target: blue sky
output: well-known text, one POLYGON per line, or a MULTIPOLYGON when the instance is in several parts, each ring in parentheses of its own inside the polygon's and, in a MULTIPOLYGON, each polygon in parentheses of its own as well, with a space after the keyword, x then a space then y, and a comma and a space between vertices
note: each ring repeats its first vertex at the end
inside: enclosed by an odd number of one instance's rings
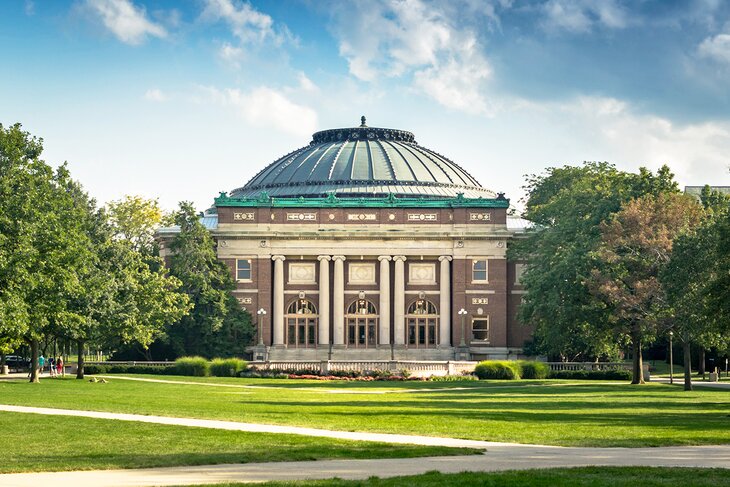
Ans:
POLYGON ((22 123, 27 130, 45 138, 46 160, 54 164, 67 160, 75 176, 102 203, 130 193, 159 198, 165 208, 173 208, 179 200, 190 200, 203 210, 219 191, 237 188, 274 159, 308 143, 314 130, 356 125, 364 113, 370 125, 412 130, 420 144, 453 158, 488 188, 505 192, 515 203, 522 195, 523 175, 542 171, 545 167, 591 160, 607 160, 626 170, 669 164, 682 184, 730 185, 730 1, 611 0, 468 0, 458 1, 396 0, 342 1, 138 0, 0 1, 0 124, 22 123))

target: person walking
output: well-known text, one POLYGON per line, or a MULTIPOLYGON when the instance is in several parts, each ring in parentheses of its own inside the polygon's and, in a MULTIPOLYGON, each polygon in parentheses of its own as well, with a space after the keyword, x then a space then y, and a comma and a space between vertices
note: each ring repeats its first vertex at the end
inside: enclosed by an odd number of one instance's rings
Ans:
POLYGON ((42 375, 45 365, 46 360, 44 356, 41 354, 38 359, 38 365, 37 363, 39 370, 39 375, 42 375))
POLYGON ((65 372, 64 367, 63 356, 59 356, 56 362, 57 370, 57 376, 60 375, 65 378, 65 372))
POLYGON ((49 376, 53 378, 55 377, 55 358, 51 356, 48 360, 49 372, 49 376))

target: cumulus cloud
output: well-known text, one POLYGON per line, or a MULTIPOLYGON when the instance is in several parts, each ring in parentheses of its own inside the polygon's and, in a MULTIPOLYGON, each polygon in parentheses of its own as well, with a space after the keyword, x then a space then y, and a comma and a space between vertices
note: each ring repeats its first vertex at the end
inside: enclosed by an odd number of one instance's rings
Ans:
MULTIPOLYGON (((350 73, 359 80, 372 82, 382 77, 413 77, 414 87, 447 107, 474 112, 482 111, 487 105, 483 93, 484 83, 491 74, 490 65, 482 52, 475 32, 457 19, 458 12, 452 4, 419 0, 382 0, 377 2, 338 3, 332 6, 333 30, 339 42, 339 52, 347 60, 350 73)), ((487 19, 496 17, 493 9, 485 9, 487 19)))
POLYGON ((167 31, 163 26, 148 19, 144 7, 138 7, 129 0, 86 0, 85 4, 91 13, 102 21, 103 25, 115 35, 120 41, 132 45, 139 45, 149 36, 163 38, 168 35, 167 31))
POLYGON ((570 120, 576 137, 581 137, 592 142, 604 155, 603 159, 635 165, 644 165, 655 169, 666 163, 675 172, 679 181, 690 184, 716 183, 718 178, 725 177, 730 160, 730 122, 708 122, 680 125, 666 118, 651 114, 636 113, 628 103, 613 98, 593 97, 582 97, 558 106, 557 111, 564 114, 565 120, 570 120))
POLYGON ((725 33, 706 38, 699 46, 698 49, 700 56, 712 59, 724 63, 730 64, 730 34, 725 33))
POLYGON ((155 88, 145 91, 144 98, 149 101, 159 102, 163 102, 169 100, 169 96, 160 90, 160 89, 155 88))
POLYGON ((262 86, 247 92, 236 89, 227 89, 221 90, 210 87, 204 89, 213 101, 223 106, 232 108, 248 123, 253 126, 271 128, 299 136, 308 136, 317 129, 317 113, 312 109, 306 106, 298 104, 290 99, 282 92, 266 86, 262 86))
POLYGON ((626 9, 619 4, 617 0, 549 0, 542 7, 544 15, 543 26, 547 31, 567 31, 577 33, 589 32, 596 25, 614 29, 626 28, 629 24, 629 17, 626 9))

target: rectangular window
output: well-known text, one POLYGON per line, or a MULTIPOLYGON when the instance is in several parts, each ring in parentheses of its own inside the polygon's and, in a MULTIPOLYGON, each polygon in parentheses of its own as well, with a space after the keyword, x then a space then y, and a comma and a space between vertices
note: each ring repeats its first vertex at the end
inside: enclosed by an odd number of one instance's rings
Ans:
POLYGON ((251 260, 245 259, 236 259, 236 279, 240 281, 251 281, 251 260))
POLYGON ((488 262, 485 258, 480 260, 473 260, 472 265, 472 282, 488 282, 488 262))
POLYGON ((472 324, 473 340, 485 342, 489 342, 489 316, 482 318, 477 318, 473 319, 472 324))

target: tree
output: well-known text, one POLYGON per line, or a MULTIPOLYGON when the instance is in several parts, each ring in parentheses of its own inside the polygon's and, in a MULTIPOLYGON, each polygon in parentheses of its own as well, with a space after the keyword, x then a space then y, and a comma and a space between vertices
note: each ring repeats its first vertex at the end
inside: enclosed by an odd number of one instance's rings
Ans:
POLYGON ((200 223, 199 218, 191 204, 184 201, 174 216, 176 225, 180 227, 179 233, 175 236, 170 245, 171 256, 169 263, 169 272, 182 282, 182 289, 188 296, 194 307, 190 313, 169 329, 168 335, 170 343, 177 354, 197 354, 209 357, 216 355, 232 355, 240 352, 244 344, 248 343, 253 335, 253 329, 249 314, 242 310, 231 293, 235 285, 229 268, 217 258, 213 239, 207 229, 200 223))
POLYGON ((668 168, 663 167, 655 175, 643 168, 636 174, 619 171, 612 164, 591 162, 580 166, 568 166, 548 169, 545 174, 530 176, 525 188, 528 194, 523 217, 534 223, 534 228, 526 234, 526 238, 515 241, 510 247, 510 258, 524 260, 528 265, 521 279, 527 291, 520 308, 520 321, 535 327, 535 341, 544 353, 566 359, 592 359, 616 357, 622 344, 609 332, 610 313, 599 299, 592 294, 586 284, 595 266, 595 252, 601 241, 600 224, 608 220, 626 202, 638 196, 676 190, 676 185, 668 168))
POLYGON ((66 190, 72 182, 65 164, 55 171, 40 158, 42 151, 42 140, 31 136, 17 124, 7 128, 0 126, 0 323, 10 337, 22 337, 31 345, 31 382, 39 381, 36 369, 39 341, 49 330, 71 327, 82 318, 69 308, 69 297, 79 292, 78 272, 86 265, 89 257, 88 239, 81 228, 82 210, 66 190))
POLYGON ((603 302, 609 312, 608 326, 616 336, 629 336, 633 351, 633 384, 644 383, 642 368, 642 345, 654 336, 660 316, 666 312, 667 302, 659 277, 670 259, 674 239, 683 232, 693 229, 699 224, 702 214, 702 208, 693 197, 676 193, 659 193, 658 195, 648 194, 630 201, 608 221, 600 224, 601 238, 599 247, 595 253, 597 264, 587 282, 591 292, 603 302))
POLYGON ((146 199, 139 196, 133 196, 127 195, 121 200, 109 202, 107 206, 110 221, 116 237, 129 243, 133 250, 140 252, 146 255, 153 255, 155 248, 154 232, 164 218, 157 199, 146 199))

